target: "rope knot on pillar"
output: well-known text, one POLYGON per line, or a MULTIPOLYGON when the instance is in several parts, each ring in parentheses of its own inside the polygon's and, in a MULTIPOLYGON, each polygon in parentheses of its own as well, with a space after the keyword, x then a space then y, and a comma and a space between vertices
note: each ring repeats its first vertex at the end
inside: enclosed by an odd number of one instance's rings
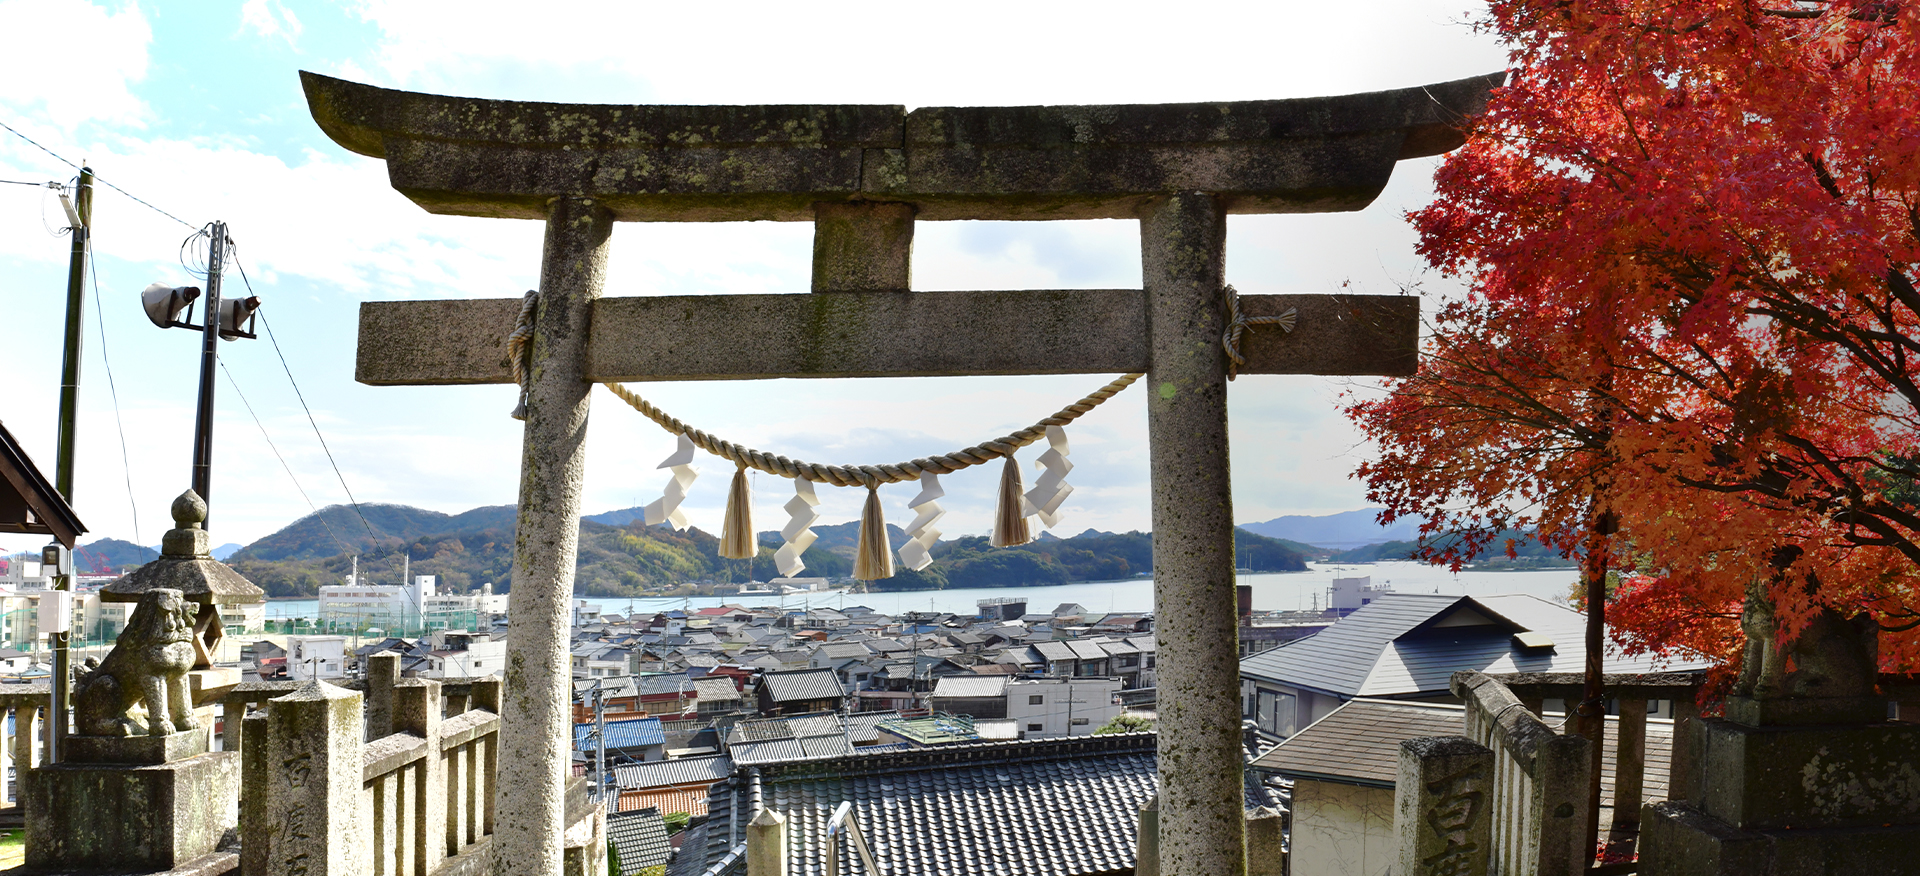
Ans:
POLYGON ((1297 310, 1291 307, 1277 315, 1247 317, 1240 311, 1238 291, 1231 285, 1225 285, 1224 290, 1227 314, 1227 327, 1223 335, 1222 343, 1229 360, 1227 374, 1230 381, 1237 377, 1237 369, 1247 361, 1238 350, 1240 337, 1248 325, 1279 325, 1286 333, 1292 333, 1297 319, 1297 310))
POLYGON ((527 407, 530 377, 526 362, 526 355, 532 341, 535 314, 537 307, 537 290, 528 290, 524 296, 514 329, 507 337, 507 349, 511 373, 519 391, 518 403, 509 415, 513 418, 524 422, 527 418, 527 407))

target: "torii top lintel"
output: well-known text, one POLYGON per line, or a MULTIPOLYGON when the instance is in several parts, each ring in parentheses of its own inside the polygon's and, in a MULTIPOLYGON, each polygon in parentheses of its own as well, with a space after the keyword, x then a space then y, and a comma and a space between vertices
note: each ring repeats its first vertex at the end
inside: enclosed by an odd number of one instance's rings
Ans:
POLYGON ((392 186, 432 213, 543 220, 553 197, 592 197, 627 221, 813 221, 820 203, 867 201, 911 202, 918 218, 931 220, 1134 218, 1146 201, 1177 191, 1209 191, 1235 213, 1333 212, 1361 209, 1383 189, 1397 160, 1441 154, 1463 143, 1459 122, 1480 112, 1504 73, 1382 92, 1286 100, 1140 105, 925 108, 879 105, 706 106, 557 104, 438 96, 380 88, 302 72, 312 116, 330 137, 348 150, 387 161, 392 186))

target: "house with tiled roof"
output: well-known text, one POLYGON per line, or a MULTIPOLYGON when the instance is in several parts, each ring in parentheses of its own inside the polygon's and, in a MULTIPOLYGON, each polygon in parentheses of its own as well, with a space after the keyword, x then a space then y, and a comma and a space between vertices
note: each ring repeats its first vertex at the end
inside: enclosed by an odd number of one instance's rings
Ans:
POLYGON ((756 687, 756 702, 759 713, 763 715, 778 715, 837 710, 846 698, 846 692, 834 671, 826 669, 809 669, 794 671, 768 672, 762 674, 756 687))
MULTIPOLYGON (((1348 876, 1373 876, 1397 865, 1398 839, 1393 826, 1400 742, 1416 738, 1464 734, 1464 707, 1452 704, 1361 698, 1349 701, 1262 755, 1252 764, 1255 772, 1291 780, 1291 872, 1348 876)), ((1674 726, 1670 720, 1646 721, 1643 800, 1650 803, 1666 799, 1674 726)), ((1610 716, 1604 733, 1601 818, 1603 835, 1611 825, 1618 736, 1618 716, 1610 716)), ((1556 726, 1565 716, 1549 714, 1548 726, 1556 726)))
POLYGON ((609 842, 617 855, 618 867, 610 876, 640 876, 650 868, 662 867, 671 855, 672 849, 663 815, 659 809, 651 806, 629 811, 609 812, 606 817, 606 831, 609 842))
POLYGON ((680 758, 640 764, 614 766, 610 768, 623 810, 651 806, 664 813, 685 813, 696 816, 705 815, 709 788, 716 782, 724 781, 733 773, 732 759, 725 755, 680 758))
MULTIPOLYGON (((1316 635, 1246 657, 1240 663, 1244 714, 1268 740, 1284 739, 1333 712, 1340 704, 1358 696, 1454 703, 1448 681, 1455 670, 1476 670, 1492 674, 1520 672, 1579 672, 1585 667, 1584 614, 1531 595, 1470 596, 1387 592, 1316 635)), ((1708 661, 1682 658, 1628 657, 1610 645, 1603 659, 1606 674, 1623 674, 1704 669, 1708 661)), ((1671 717, 1671 703, 1658 702, 1656 717, 1671 717)))
MULTIPOLYGON (((659 718, 632 718, 605 721, 605 744, 610 758, 639 762, 664 760, 666 739, 659 718)), ((596 753, 599 745, 598 726, 594 721, 574 724, 575 751, 585 754, 596 753)))
MULTIPOLYGON (((931 748, 872 751, 801 763, 761 765, 755 773, 740 772, 736 784, 716 783, 709 801, 709 820, 684 843, 670 873, 739 876, 744 873, 746 826, 763 807, 786 817, 786 874, 825 873, 826 829, 835 809, 844 801, 872 850, 880 871, 891 876, 1115 876, 1133 873, 1140 807, 1156 792, 1154 735, 1139 733, 1055 740, 964 743, 931 748)), ((843 847, 837 864, 841 873, 867 873, 855 854, 843 847)), ((1261 788, 1250 788, 1249 806, 1272 806, 1261 788)))

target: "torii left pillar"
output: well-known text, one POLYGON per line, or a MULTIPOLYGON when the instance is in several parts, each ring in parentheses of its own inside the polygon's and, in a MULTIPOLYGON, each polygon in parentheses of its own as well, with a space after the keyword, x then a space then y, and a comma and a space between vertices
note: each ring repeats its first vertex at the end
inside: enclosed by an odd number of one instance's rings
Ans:
POLYGON ((570 611, 575 574, 591 385, 586 374, 589 329, 594 301, 602 296, 613 217, 591 198, 554 198, 548 204, 542 267, 528 364, 529 376, 512 583, 508 597, 508 680, 503 703, 498 782, 504 794, 521 797, 508 808, 516 817, 497 820, 493 840, 497 872, 558 873, 562 865, 562 846, 554 840, 565 832, 565 797, 548 792, 556 776, 566 775, 571 767, 570 737, 557 737, 550 728, 570 723, 571 674, 551 672, 551 667, 570 665, 570 611))

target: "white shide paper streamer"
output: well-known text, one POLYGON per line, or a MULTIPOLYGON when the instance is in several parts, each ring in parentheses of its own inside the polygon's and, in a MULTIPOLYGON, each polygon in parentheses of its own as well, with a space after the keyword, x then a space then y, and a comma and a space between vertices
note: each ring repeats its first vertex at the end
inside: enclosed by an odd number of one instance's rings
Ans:
POLYGON ((794 478, 796 495, 783 506, 792 518, 781 531, 785 542, 775 553, 775 562, 783 577, 793 577, 806 567, 800 556, 817 539, 817 535, 809 527, 821 517, 817 509, 820 500, 816 496, 814 483, 803 478, 794 478))
POLYGON ((672 476, 665 488, 663 497, 647 505, 643 510, 645 523, 652 526, 667 521, 677 530, 685 531, 689 524, 687 518, 679 507, 688 494, 688 490, 699 473, 691 464, 696 447, 685 434, 678 436, 678 449, 656 468, 671 468, 672 476))
POLYGON ((1034 487, 1024 494, 1025 514, 1037 516, 1047 529, 1053 528, 1059 520, 1059 508, 1074 488, 1063 480, 1073 466, 1067 458, 1070 451, 1064 430, 1061 426, 1048 425, 1045 430, 1050 447, 1036 460, 1036 467, 1046 469, 1036 480, 1034 487))
POLYGON ((920 477, 922 490, 907 506, 918 515, 905 532, 908 539, 897 551, 903 567, 917 571, 924 568, 931 562, 930 550, 941 534, 940 530, 933 528, 933 524, 947 513, 935 500, 945 495, 939 484, 937 474, 924 470, 920 477))

